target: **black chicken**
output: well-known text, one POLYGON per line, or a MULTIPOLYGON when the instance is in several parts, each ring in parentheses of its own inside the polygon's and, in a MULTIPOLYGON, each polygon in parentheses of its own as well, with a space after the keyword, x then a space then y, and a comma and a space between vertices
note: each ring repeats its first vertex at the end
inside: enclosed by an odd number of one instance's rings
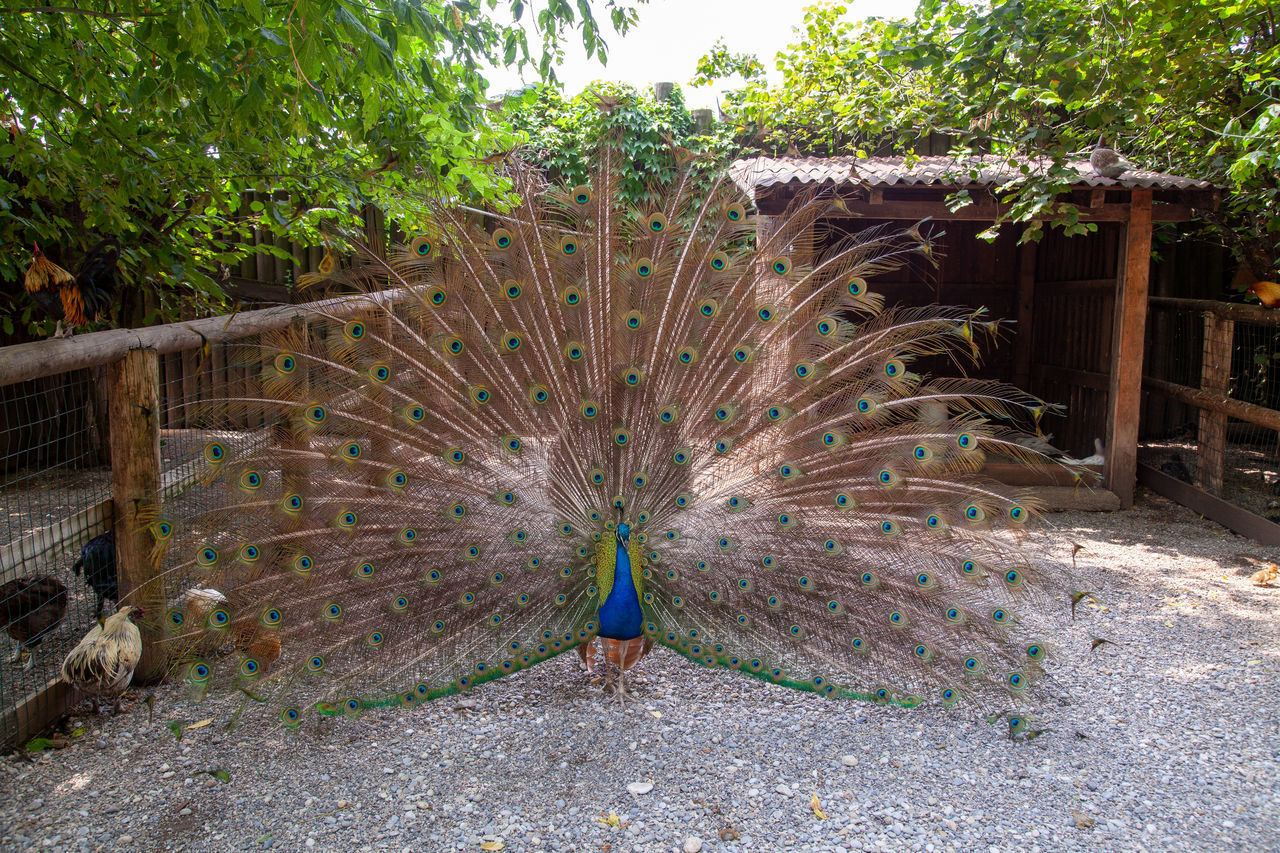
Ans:
POLYGON ((34 662, 29 650, 39 645, 44 636, 56 627, 64 618, 67 607, 67 588, 59 581, 49 576, 24 576, 0 585, 0 619, 10 636, 18 642, 18 649, 14 659, 23 662, 23 668, 29 668, 34 662))
POLYGON ((97 596, 96 613, 102 614, 104 601, 107 597, 118 603, 118 585, 114 530, 110 530, 94 538, 83 546, 79 559, 73 564, 72 569, 75 574, 83 576, 85 582, 93 589, 97 596))
POLYGON ((54 335, 61 337, 78 327, 88 324, 109 307, 118 285, 119 246, 116 238, 106 238, 93 246, 82 261, 74 276, 50 261, 35 244, 32 262, 25 276, 25 287, 33 299, 47 315, 58 321, 58 330, 54 335))

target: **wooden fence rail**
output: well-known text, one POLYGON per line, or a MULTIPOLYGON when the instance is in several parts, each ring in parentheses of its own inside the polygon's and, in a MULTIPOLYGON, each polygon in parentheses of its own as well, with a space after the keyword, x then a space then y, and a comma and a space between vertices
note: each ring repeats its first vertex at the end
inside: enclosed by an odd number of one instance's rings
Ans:
POLYGON ((349 316, 373 304, 396 304, 409 297, 406 291, 396 289, 341 297, 137 329, 120 329, 95 332, 64 339, 46 340, 14 345, 0 349, 0 386, 88 367, 109 364, 122 360, 130 350, 153 350, 159 354, 201 349, 208 344, 236 341, 261 332, 286 328, 296 317, 308 323, 349 316))

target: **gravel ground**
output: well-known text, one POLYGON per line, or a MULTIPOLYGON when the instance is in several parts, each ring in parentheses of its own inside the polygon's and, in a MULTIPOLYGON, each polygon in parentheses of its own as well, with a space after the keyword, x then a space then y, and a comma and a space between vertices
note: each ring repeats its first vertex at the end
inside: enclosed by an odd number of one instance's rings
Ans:
POLYGON ((1082 585, 1099 593, 1072 621, 1066 601, 1055 602, 1054 635, 1061 645, 1051 685, 1033 716, 1046 735, 1012 743, 1004 723, 989 724, 974 711, 908 710, 825 700, 722 672, 707 671, 659 649, 645 661, 633 688, 640 701, 624 711, 586 684, 571 655, 410 713, 381 713, 284 738, 278 729, 246 723, 229 732, 216 725, 188 730, 178 743, 162 720, 224 719, 226 707, 186 704, 177 686, 157 690, 150 725, 145 704, 114 718, 74 718, 67 729, 85 728, 66 749, 0 759, 0 847, 74 850, 489 850, 532 851, 1019 850, 1280 851, 1280 589, 1253 586, 1243 555, 1267 559, 1274 554, 1160 498, 1148 496, 1130 513, 1054 515, 1036 544, 1046 561, 1069 567, 1073 542, 1082 585), (819 819, 811 805, 815 794, 827 819, 819 819), (1093 637, 1112 641, 1091 652, 1093 637))

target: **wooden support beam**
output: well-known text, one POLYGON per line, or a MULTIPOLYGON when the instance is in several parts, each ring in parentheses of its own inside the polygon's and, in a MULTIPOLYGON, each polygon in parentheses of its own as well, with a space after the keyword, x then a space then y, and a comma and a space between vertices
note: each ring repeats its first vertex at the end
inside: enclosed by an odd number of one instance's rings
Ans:
POLYGON ((1118 497, 1108 490, 1099 488, 1050 486, 1036 488, 1032 494, 1046 512, 1059 512, 1072 511, 1091 512, 1114 511, 1120 509, 1120 502, 1118 497))
MULTIPOLYGON (((1234 321, 1206 312, 1204 316, 1204 335, 1201 380, 1201 390, 1218 398, 1225 399, 1229 396, 1234 321)), ((1199 415, 1196 472, 1197 484, 1210 494, 1219 495, 1222 488, 1228 414, 1220 410, 1200 408, 1199 415)))
POLYGON ((1111 353, 1111 366, 1107 405, 1105 486, 1119 496, 1123 509, 1132 507, 1136 480, 1137 446, 1140 412, 1145 331, 1152 231, 1151 207, 1152 191, 1134 189, 1131 199, 1131 216, 1126 228, 1125 249, 1119 265, 1111 353))
POLYGON ((1077 386, 1103 392, 1107 392, 1109 385, 1109 379, 1108 375, 1100 373, 1056 366, 1035 365, 1031 372, 1038 382, 1057 382, 1068 385, 1077 386))
POLYGON ((135 672, 134 683, 147 683, 161 676, 164 666, 164 656, 160 645, 163 604, 162 584, 154 569, 150 555, 154 542, 149 526, 148 512, 154 512, 161 493, 160 457, 158 352, 153 349, 132 349, 121 360, 112 364, 108 373, 110 408, 110 441, 113 495, 115 506, 117 560, 120 602, 143 607, 144 616, 140 624, 143 634, 143 655, 135 672))
POLYGON ((1014 353, 1014 384, 1024 389, 1028 387, 1033 348, 1033 318, 1037 245, 1035 241, 1028 240, 1018 247, 1018 259, 1019 267, 1017 283, 1017 328, 1014 353))
MULTIPOLYGON (((865 201, 849 200, 845 202, 848 217, 832 218, 836 222, 861 219, 916 220, 930 218, 940 221, 972 221, 995 222, 999 211, 991 202, 971 204, 953 211, 942 201, 883 200, 879 203, 869 199, 865 201)), ((1113 203, 1094 208, 1078 206, 1079 222, 1123 222, 1129 220, 1131 205, 1113 203)), ((1143 194, 1148 200, 1147 215, 1154 221, 1185 221, 1191 219, 1193 211, 1189 205, 1161 204, 1153 210, 1150 204, 1151 190, 1134 190, 1134 199, 1143 194)), ((1049 214, 1031 217, 1036 220, 1046 220, 1052 218, 1049 214)))

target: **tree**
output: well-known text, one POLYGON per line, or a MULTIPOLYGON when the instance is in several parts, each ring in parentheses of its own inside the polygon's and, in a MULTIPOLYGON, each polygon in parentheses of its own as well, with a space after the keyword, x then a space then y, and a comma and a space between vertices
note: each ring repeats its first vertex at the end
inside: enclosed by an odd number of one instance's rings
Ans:
MULTIPOLYGON (((476 0, 248 0, 165 2, 150 0, 92 0, 76 6, 8 4, 0 16, 0 117, 9 133, 0 137, 0 276, 5 285, 5 331, 34 322, 19 283, 34 239, 51 254, 74 261, 100 235, 116 236, 125 248, 122 265, 131 282, 123 316, 130 323, 175 316, 181 307, 218 305, 224 294, 208 273, 253 251, 241 235, 253 225, 314 239, 320 220, 348 217, 365 202, 377 203, 393 218, 412 222, 416 212, 412 199, 424 190, 483 198, 501 197, 507 186, 481 158, 516 142, 510 130, 487 121, 484 67, 532 63, 550 80, 569 33, 576 29, 588 54, 606 54, 602 33, 589 0, 547 0, 536 8, 522 0, 488 1, 512 20, 503 23, 476 0), (521 21, 530 16, 544 47, 532 51, 521 21), (244 205, 247 190, 276 192, 273 201, 244 205)), ((622 0, 603 2, 615 29, 625 31, 636 15, 622 0)))
POLYGON ((738 125, 740 137, 768 151, 792 145, 815 154, 909 151, 924 131, 951 135, 958 151, 1044 155, 1054 164, 1045 175, 1029 175, 1006 192, 1013 206, 1006 219, 1025 221, 1037 213, 1057 212, 1056 224, 1071 225, 1072 211, 1054 201, 1070 176, 1061 168, 1070 155, 1081 156, 1103 140, 1146 167, 1209 179, 1231 190, 1221 209, 1209 217, 1210 228, 1264 277, 1280 268, 1280 26, 1271 0, 998 0, 988 3, 922 0, 913 19, 848 22, 843 5, 810 6, 799 42, 777 55, 782 84, 770 88, 747 58, 719 45, 699 63, 699 83, 742 72, 749 82, 729 96, 727 110, 738 125))
POLYGON ((652 184, 670 180, 675 173, 675 149, 684 148, 703 155, 706 170, 722 169, 739 149, 728 137, 726 129, 718 126, 707 132, 699 130, 677 86, 668 98, 658 100, 650 90, 640 91, 626 84, 602 82, 567 100, 550 86, 533 87, 508 102, 501 120, 524 139, 526 153, 545 170, 551 181, 572 185, 588 181, 590 154, 599 139, 614 137, 623 155, 632 160, 633 168, 626 174, 619 197, 634 204, 651 195, 652 184))

